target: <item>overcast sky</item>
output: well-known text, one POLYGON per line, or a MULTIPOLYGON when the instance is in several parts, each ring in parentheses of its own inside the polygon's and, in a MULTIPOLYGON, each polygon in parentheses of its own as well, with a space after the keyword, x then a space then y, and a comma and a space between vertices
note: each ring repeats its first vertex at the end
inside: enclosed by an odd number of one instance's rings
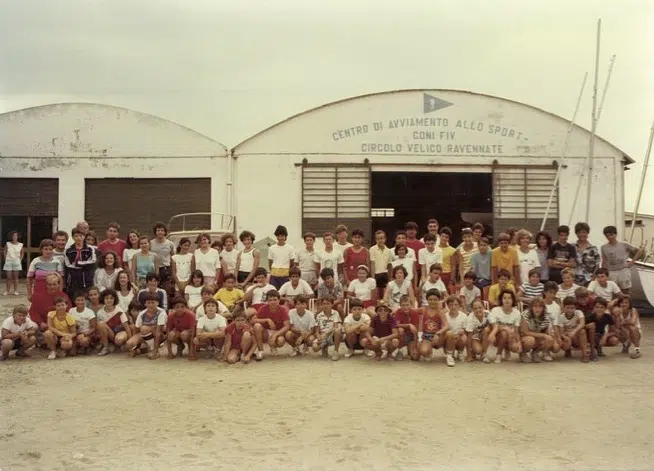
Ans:
MULTIPOLYGON (((186 0, 0 0, 0 112, 55 102, 88 101, 121 106, 162 116, 197 130, 231 147, 257 132, 293 114, 352 95, 404 88, 455 88, 506 97, 570 118, 584 73, 593 71, 596 19, 603 18, 600 84, 604 82, 611 54, 618 56, 597 132, 638 161, 627 176, 627 209, 632 206, 654 112, 654 0, 529 0, 331 0, 327 1, 289 0, 262 1, 186 0)), ((641 211, 654 213, 654 171, 650 172, 641 211)), ((590 128, 591 87, 587 87, 577 124, 590 128)))

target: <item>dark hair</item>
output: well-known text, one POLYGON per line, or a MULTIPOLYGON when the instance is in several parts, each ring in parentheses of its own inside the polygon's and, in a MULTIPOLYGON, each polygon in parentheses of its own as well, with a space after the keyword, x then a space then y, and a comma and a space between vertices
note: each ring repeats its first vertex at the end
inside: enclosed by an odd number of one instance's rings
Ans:
POLYGON ((457 302, 460 306, 461 304, 461 302, 458 296, 453 294, 447 297, 445 302, 448 305, 454 302, 457 302))
POLYGON ((347 232, 348 230, 347 226, 343 224, 339 224, 335 229, 335 233, 338 234, 343 232, 347 232))
POLYGON ((288 231, 286 227, 282 225, 278 225, 274 232, 274 234, 276 237, 280 236, 284 236, 288 237, 288 231))
POLYGON ((201 239, 206 238, 211 244, 211 237, 209 233, 202 233, 197 236, 195 243, 198 244, 200 243, 201 239))
POLYGON ((39 249, 42 251, 43 248, 48 246, 54 248, 54 243, 52 239, 42 239, 39 245, 39 249))
POLYGON ((301 271, 297 266, 293 266, 289 271, 289 277, 296 275, 297 276, 301 276, 301 271))
POLYGON ((238 318, 243 318, 247 320, 247 314, 246 314, 244 309, 240 307, 239 307, 235 309, 232 315, 232 319, 235 320, 238 318))
POLYGON ((423 241, 426 243, 427 242, 434 242, 436 241, 436 237, 432 234, 428 233, 423 237, 423 241))
POLYGON ((223 276, 223 284, 226 281, 231 279, 236 280, 236 276, 235 275, 231 273, 228 273, 223 276))
POLYGON ((559 234, 563 233, 569 236, 570 230, 569 226, 565 225, 562 225, 557 227, 557 234, 559 234))
POLYGON ((211 243, 211 248, 218 249, 222 250, 223 246, 223 244, 221 240, 216 240, 211 243))
POLYGON ((364 236, 364 231, 361 229, 357 229, 359 228, 355 229, 354 229, 351 234, 352 238, 354 236, 359 236, 363 238, 365 235, 364 236))
POLYGON ((150 281, 155 281, 159 282, 160 280, 159 276, 155 273, 151 272, 147 274, 145 279, 146 281, 146 283, 150 281))
POLYGON ((439 299, 442 299, 442 295, 440 291, 436 289, 429 289, 426 293, 425 298, 427 299, 431 296, 435 296, 439 299))
POLYGON ((59 230, 54 233, 52 238, 55 239, 58 237, 65 237, 67 241, 69 237, 67 232, 66 232, 62 230, 59 230))
POLYGON ((95 232, 96 231, 91 230, 87 232, 85 236, 85 241, 90 237, 91 237, 95 240, 95 244, 91 244, 93 245, 97 244, 98 238, 95 232))
POLYGON ((484 236, 479 239, 479 242, 482 242, 488 245, 490 242, 488 238, 484 236))
POLYGON ((403 249, 408 256, 408 252, 409 254, 408 247, 404 244, 399 243, 401 244, 395 244, 394 250, 396 254, 400 251, 399 250, 403 249))
POLYGON ((608 269, 604 267, 602 267, 597 269, 595 274, 598 275, 603 274, 607 276, 610 274, 608 269))
POLYGON ((75 300, 78 298, 82 297, 82 298, 86 299, 86 294, 85 292, 80 290, 75 292, 73 298, 75 300))
POLYGON ((558 292, 559 288, 559 286, 556 282, 552 281, 547 281, 544 285, 544 292, 551 291, 553 291, 558 292))
POLYGON ((334 277, 334 270, 330 268, 323 268, 320 273, 319 275, 321 279, 325 280, 328 277, 334 277))
POLYGON ((157 229, 163 229, 166 236, 168 234, 168 230, 166 226, 163 222, 156 222, 153 227, 153 234, 156 236, 157 229))
POLYGON ((98 260, 98 265, 97 263, 98 268, 102 268, 102 269, 106 268, 106 257, 111 254, 114 258, 114 268, 120 268, 121 264, 117 254, 115 252, 111 251, 105 251, 107 252, 102 252, 98 260))
POLYGON ((130 279, 129 274, 127 271, 120 271, 116 276, 116 278, 114 284, 114 288, 118 293, 120 290, 120 284, 119 280, 122 273, 126 273, 128 280, 127 285, 129 289, 129 290, 133 290, 134 286, 130 279))
POLYGON ((335 237, 333 233, 331 231, 327 231, 322 234, 323 239, 324 239, 328 237, 334 238, 335 237))
POLYGON ((476 280, 476 275, 473 271, 469 271, 464 274, 464 279, 470 279, 474 281, 476 280))
POLYGON ((115 306, 116 305, 118 304, 118 295, 116 291, 112 289, 106 289, 100 293, 100 301, 103 305, 105 302, 105 298, 108 296, 113 296, 115 306))
POLYGON ((137 310, 140 312, 144 307, 137 299, 133 299, 130 303, 127 310, 129 312, 125 314, 129 314, 132 310, 137 310))
POLYGON ((608 303, 604 298, 600 297, 597 297, 595 300, 595 305, 602 305, 605 307, 609 306, 608 305, 608 303))
POLYGON ((321 296, 320 301, 321 303, 326 302, 328 302, 332 304, 334 303, 334 297, 333 297, 330 295, 326 295, 322 297, 321 296))
POLYGON ((603 229, 603 233, 605 236, 609 234, 617 234, 617 228, 614 226, 607 226, 603 229))
POLYGON ((512 239, 514 235, 518 232, 518 228, 514 227, 510 227, 506 229, 506 232, 509 236, 512 239))
POLYGON ((538 268, 532 268, 528 273, 528 277, 530 277, 533 275, 538 275, 540 278, 540 269, 538 268))
POLYGON ((54 304, 55 306, 60 303, 68 304, 66 299, 65 298, 61 296, 57 296, 54 300, 54 304))
POLYGON ((405 230, 399 230, 395 232, 395 239, 397 239, 397 237, 401 235, 405 236, 407 235, 405 230))
POLYGON ((266 299, 269 300, 272 298, 276 298, 279 299, 281 298, 280 293, 276 290, 275 289, 268 291, 266 294, 266 299))
POLYGON ((363 303, 360 299, 356 298, 350 299, 349 306, 351 310, 354 307, 359 307, 363 308, 364 307, 363 303))
POLYGON ((497 239, 498 241, 498 243, 504 241, 510 242, 511 241, 511 237, 508 233, 504 232, 503 232, 499 234, 497 239))
POLYGON ((402 271, 404 275, 405 279, 408 275, 408 272, 404 266, 403 265, 399 265, 395 267, 394 267, 392 271, 392 278, 395 278, 395 276, 398 271, 402 271))
POLYGON ((147 293, 144 297, 144 302, 147 303, 147 301, 155 301, 158 305, 159 300, 157 296, 153 294, 149 293, 147 293))
POLYGON ((225 233, 227 234, 223 234, 220 239, 223 245, 225 245, 226 241, 230 239, 231 239, 235 246, 237 243, 237 239, 235 234, 231 233, 225 233))
POLYGON ((187 307, 187 303, 185 298, 181 296, 177 295, 170 301, 170 306, 174 307, 175 305, 180 304, 181 304, 185 307, 187 307))
POLYGON ((408 301, 406 302, 410 301, 410 297, 407 295, 402 295, 400 298, 400 303, 404 302, 402 301, 408 301))
POLYGON ((482 234, 484 230, 485 230, 484 225, 478 222, 477 222, 473 224, 471 228, 472 231, 477 230, 482 230, 482 234))
POLYGON ((575 224, 574 229, 575 234, 577 234, 582 231, 590 232, 590 226, 585 222, 579 222, 575 224))
POLYGON ((107 225, 107 229, 112 228, 117 229, 115 230, 120 231, 120 227, 119 223, 115 222, 111 222, 107 225))
POLYGON ((500 292, 498 299, 502 305, 502 301, 505 294, 509 294, 511 296, 512 300, 512 306, 516 308, 516 296, 514 292, 510 290, 505 289, 500 292))
POLYGON ((442 271, 442 265, 438 263, 433 263, 429 268, 429 272, 436 270, 443 272, 442 271))
POLYGON ((205 309, 208 304, 212 304, 215 305, 217 310, 218 310, 219 302, 213 298, 211 298, 204 302, 203 307, 204 305, 205 309))
POLYGON ((468 228, 463 228, 461 231, 461 235, 471 235, 473 234, 472 229, 468 228))
POLYGON ((431 219, 428 219, 427 225, 434 224, 439 225, 439 224, 438 220, 434 218, 429 218, 431 219))
POLYGON ((508 270, 504 269, 499 269, 498 272, 497 276, 498 280, 502 277, 505 277, 509 279, 511 278, 511 274, 508 270))
MULTIPOLYGON (((299 294, 301 295, 296 296, 295 299, 295 304, 299 303, 308 304, 309 300, 305 295, 299 294)), ((352 305, 350 302, 350 306, 352 305)))
POLYGON ((71 230, 71 236, 73 237, 78 234, 85 235, 83 232, 76 227, 71 230))
POLYGON ((569 305, 576 306, 576 298, 572 296, 567 296, 563 301, 563 306, 567 306, 569 305))
POLYGON ((618 303, 616 304, 620 304, 624 301, 627 300, 629 304, 629 309, 633 309, 633 305, 631 297, 623 294, 619 295, 618 296, 618 303))
POLYGON ((537 248, 538 247, 540 247, 538 242, 540 238, 545 238, 546 240, 546 247, 549 248, 552 244, 553 243, 552 238, 548 232, 544 231, 539 231, 541 232, 538 232, 535 239, 537 248))
POLYGON ((315 242, 316 237, 315 233, 311 232, 305 232, 303 236, 303 240, 307 241, 305 240, 308 238, 310 238, 314 240, 315 242))
POLYGON ((416 222, 410 221, 405 224, 405 230, 416 230, 416 232, 419 228, 416 222))
POLYGON ((439 234, 446 234, 451 240, 452 236, 452 232, 450 228, 448 227, 444 227, 440 229, 439 234))
POLYGON ((180 253, 181 249, 181 246, 188 243, 189 244, 191 244, 191 240, 187 237, 182 237, 179 241, 176 249, 176 253, 180 253))
POLYGON ((127 247, 131 249, 136 249, 140 248, 140 241, 141 237, 139 232, 133 229, 130 229, 127 234, 126 239, 127 247), (131 234, 135 234, 138 238, 137 242, 137 246, 135 248, 130 242, 130 238, 131 234))
POLYGON ((259 267, 255 270, 254 275, 255 278, 259 276, 267 276, 268 272, 267 271, 264 267, 259 267))
POLYGON ((250 238, 253 243, 255 240, 255 234, 250 231, 246 230, 245 230, 241 232, 239 236, 239 239, 242 243, 246 238, 250 238))
POLYGON ((192 272, 190 277, 189 280, 191 282, 191 286, 194 278, 200 278, 201 282, 201 285, 204 284, 204 276, 201 270, 197 270, 196 268, 196 270, 192 272))
POLYGON ((215 292, 215 290, 209 286, 203 286, 200 293, 203 294, 208 294, 213 295, 215 292))

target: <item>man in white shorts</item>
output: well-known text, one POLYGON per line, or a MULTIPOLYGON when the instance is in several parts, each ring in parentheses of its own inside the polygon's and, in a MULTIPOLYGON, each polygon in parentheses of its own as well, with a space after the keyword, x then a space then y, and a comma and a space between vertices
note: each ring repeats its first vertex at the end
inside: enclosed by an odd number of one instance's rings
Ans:
POLYGON ((615 226, 606 226, 603 231, 608 243, 601 247, 602 267, 608 269, 609 273, 609 280, 615 282, 623 293, 628 295, 632 284, 630 269, 636 259, 642 255, 642 251, 631 244, 617 240, 617 230, 615 226))

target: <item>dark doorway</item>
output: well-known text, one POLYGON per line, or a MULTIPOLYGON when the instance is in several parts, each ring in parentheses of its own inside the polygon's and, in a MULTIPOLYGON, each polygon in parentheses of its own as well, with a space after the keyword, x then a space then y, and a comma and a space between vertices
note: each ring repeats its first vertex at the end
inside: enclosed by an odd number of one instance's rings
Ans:
POLYGON ((395 231, 404 227, 407 222, 414 221, 420 226, 420 236, 426 231, 427 219, 436 218, 442 227, 447 226, 453 231, 454 239, 452 245, 460 243, 460 232, 463 227, 468 227, 473 221, 464 221, 461 213, 473 213, 492 214, 492 175, 488 173, 397 172, 372 172, 372 221, 373 231, 382 229, 392 238, 395 231))

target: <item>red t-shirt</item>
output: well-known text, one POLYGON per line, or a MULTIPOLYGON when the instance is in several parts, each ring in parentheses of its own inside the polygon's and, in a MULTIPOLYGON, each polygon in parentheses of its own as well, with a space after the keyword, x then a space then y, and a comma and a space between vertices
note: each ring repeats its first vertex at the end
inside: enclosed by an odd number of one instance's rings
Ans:
POLYGON ((429 315, 425 313, 423 320, 423 333, 434 334, 439 331, 442 327, 442 319, 440 315, 437 315, 433 317, 429 317, 429 315))
POLYGON ((108 240, 104 240, 103 242, 99 243, 97 247, 100 252, 105 253, 110 251, 116 253, 118 259, 116 262, 116 266, 122 266, 123 260, 123 251, 127 248, 127 244, 125 240, 120 239, 116 239, 116 243, 112 243, 108 240))
POLYGON ((196 324, 196 317, 193 312, 188 310, 184 310, 181 314, 175 314, 171 313, 168 317, 167 322, 167 331, 175 330, 180 331, 192 329, 196 324))
POLYGON ((417 258, 420 249, 425 248, 425 244, 418 239, 410 240, 407 239, 406 244, 406 246, 414 250, 417 258))
POLYGON ((244 323, 244 327, 240 330, 236 328, 235 322, 233 322, 227 326, 225 332, 231 336, 231 348, 240 349, 243 333, 250 331, 250 326, 244 323))
POLYGON ((354 251, 352 247, 348 247, 348 248, 344 250, 344 269, 349 280, 351 281, 357 278, 357 267, 361 265, 368 266, 369 257, 367 249, 362 247, 358 253, 354 251))
POLYGON ((399 309, 394 314, 398 325, 403 324, 411 324, 418 328, 419 328, 419 323, 421 311, 418 309, 410 309, 407 311, 403 311, 399 309))
POLYGON ((68 296, 63 292, 59 291, 52 293, 50 293, 46 292, 37 293, 33 294, 32 300, 29 312, 30 318, 36 323, 47 323, 47 313, 55 310, 54 300, 60 296, 66 300, 68 310, 72 309, 72 304, 68 296))
POLYGON ((384 322, 379 315, 373 317, 371 321, 371 325, 373 332, 373 336, 380 337, 384 337, 388 336, 392 334, 392 329, 397 327, 396 319, 391 313, 384 322))
MULTIPOLYGON (((275 326, 275 330, 283 329, 285 321, 290 321, 288 310, 282 306, 278 306, 274 312, 271 311, 268 304, 264 304, 258 311, 256 315, 257 319, 270 319, 274 322, 275 326)), ((268 325, 264 325, 263 324, 264 328, 268 328, 268 325)))

